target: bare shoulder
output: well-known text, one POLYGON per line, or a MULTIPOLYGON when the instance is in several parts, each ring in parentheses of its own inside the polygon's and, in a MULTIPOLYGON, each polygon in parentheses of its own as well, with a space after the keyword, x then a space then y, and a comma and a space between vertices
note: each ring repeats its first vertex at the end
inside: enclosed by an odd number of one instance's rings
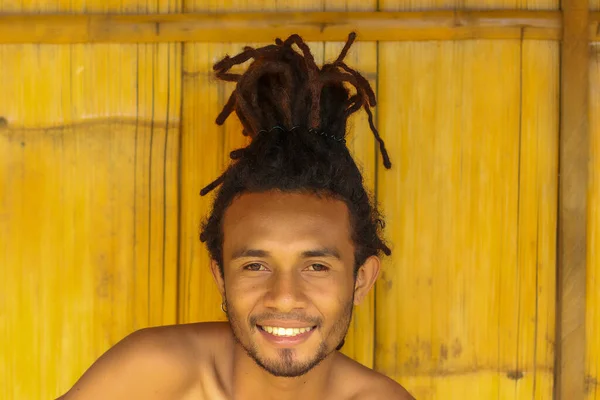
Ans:
POLYGON ((129 335, 106 352, 88 369, 70 391, 60 398, 64 400, 92 399, 121 399, 142 398, 147 399, 182 398, 196 384, 200 366, 206 365, 201 359, 211 356, 205 351, 224 329, 220 324, 205 323, 167 326, 142 329, 129 335))
POLYGON ((355 397, 356 399, 375 400, 382 400, 386 399, 393 400, 415 400, 415 398, 403 387, 398 383, 390 378, 372 370, 373 375, 369 380, 367 386, 363 388, 359 394, 355 397))
POLYGON ((348 398, 355 400, 414 400, 414 398, 407 390, 394 380, 355 361, 340 353, 339 356, 339 361, 342 366, 339 370, 342 375, 339 380, 344 382, 345 390, 348 390, 348 382, 352 382, 348 398))

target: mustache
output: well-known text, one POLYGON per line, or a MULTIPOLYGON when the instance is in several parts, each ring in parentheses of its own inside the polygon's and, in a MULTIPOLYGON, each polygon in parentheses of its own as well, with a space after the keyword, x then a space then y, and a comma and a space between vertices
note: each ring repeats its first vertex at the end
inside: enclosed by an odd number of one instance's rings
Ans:
POLYGON ((292 320, 298 322, 303 322, 311 325, 312 326, 321 324, 321 318, 310 317, 303 314, 297 313, 289 313, 285 314, 277 313, 263 313, 258 315, 254 315, 249 318, 249 321, 252 326, 257 325, 259 321, 266 320, 276 320, 285 321, 292 320))

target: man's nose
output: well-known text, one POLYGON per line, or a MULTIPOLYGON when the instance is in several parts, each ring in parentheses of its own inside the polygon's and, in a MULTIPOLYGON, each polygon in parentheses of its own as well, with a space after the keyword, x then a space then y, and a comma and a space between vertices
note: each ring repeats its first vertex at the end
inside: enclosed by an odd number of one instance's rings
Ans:
POLYGON ((306 305, 306 299, 303 288, 303 283, 300 277, 293 271, 276 272, 272 277, 269 283, 269 289, 266 296, 265 301, 267 307, 276 309, 283 312, 290 311, 296 308, 304 308, 306 305))

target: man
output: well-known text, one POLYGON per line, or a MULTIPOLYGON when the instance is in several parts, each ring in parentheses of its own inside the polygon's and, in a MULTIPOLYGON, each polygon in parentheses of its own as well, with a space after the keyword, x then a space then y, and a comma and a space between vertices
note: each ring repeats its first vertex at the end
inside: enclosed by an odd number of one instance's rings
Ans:
POLYGON ((116 345, 98 360, 62 399, 93 399, 278 399, 413 399, 397 382, 355 362, 339 352, 350 323, 353 306, 363 300, 376 281, 380 268, 379 252, 391 253, 380 237, 382 223, 363 186, 361 174, 345 145, 346 123, 348 116, 362 107, 367 111, 372 130, 379 143, 386 168, 391 166, 383 143, 373 125, 370 107, 375 105, 375 98, 367 81, 344 63, 343 59, 356 36, 352 34, 336 62, 318 68, 306 44, 296 35, 260 49, 247 48, 235 57, 226 57, 214 66, 219 78, 238 82, 235 90, 217 121, 221 125, 234 110, 252 141, 248 147, 231 152, 233 162, 224 174, 202 191, 203 195, 221 185, 201 235, 212 258, 211 269, 223 299, 221 307, 228 317, 229 323, 203 323, 144 329, 134 333, 116 345), (251 58, 255 59, 243 76, 226 72, 234 65, 242 63, 251 58), (344 82, 354 85, 356 93, 351 95, 344 82), (302 50, 301 54, 292 48, 295 43, 302 50))

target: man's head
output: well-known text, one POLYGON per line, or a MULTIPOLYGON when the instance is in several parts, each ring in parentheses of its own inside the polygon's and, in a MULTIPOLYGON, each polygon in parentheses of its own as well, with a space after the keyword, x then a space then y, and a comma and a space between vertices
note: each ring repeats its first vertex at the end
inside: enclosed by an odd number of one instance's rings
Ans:
POLYGON ((324 358, 342 342, 348 328, 354 303, 360 302, 374 282, 379 270, 379 258, 372 256, 362 264, 356 280, 354 276, 354 245, 352 240, 348 210, 344 202, 332 198, 315 196, 311 194, 269 191, 260 193, 246 193, 235 199, 226 212, 223 221, 224 240, 223 245, 224 280, 215 260, 212 267, 220 288, 226 296, 227 311, 235 336, 250 355, 262 366, 274 375, 285 376, 297 376, 306 372, 324 358), (312 331, 300 334, 300 329, 308 329, 312 331), (287 328, 298 331, 278 332, 287 328))
POLYGON ((296 34, 287 40, 261 49, 248 48, 240 55, 226 58, 215 65, 218 78, 237 81, 237 87, 217 121, 221 124, 234 110, 244 126, 244 134, 253 139, 246 148, 232 152, 233 162, 221 177, 202 191, 203 195, 221 184, 210 215, 204 224, 201 236, 211 254, 213 273, 228 307, 228 315, 235 337, 253 359, 270 373, 279 376, 296 376, 304 374, 342 344, 349 325, 353 306, 362 300, 373 284, 379 271, 379 252, 391 253, 381 238, 382 222, 363 185, 362 176, 345 144, 347 117, 362 107, 367 111, 371 127, 379 143, 386 168, 390 166, 385 148, 373 124, 370 108, 376 101, 367 81, 342 61, 354 38, 353 34, 337 60, 320 68, 316 66, 308 48, 296 34), (243 75, 228 74, 228 69, 251 58, 255 60, 243 75), (355 87, 354 95, 344 86, 345 81, 355 87), (292 49, 296 43, 303 54, 292 49))

